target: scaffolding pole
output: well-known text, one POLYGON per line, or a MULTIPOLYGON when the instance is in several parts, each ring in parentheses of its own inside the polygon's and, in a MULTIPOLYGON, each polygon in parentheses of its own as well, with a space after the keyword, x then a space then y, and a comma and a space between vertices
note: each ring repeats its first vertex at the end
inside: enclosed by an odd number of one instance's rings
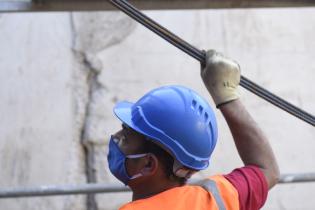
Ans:
MULTIPOLYGON (((286 7, 315 7, 315 2, 312 0, 240 0, 237 1, 233 0, 160 0, 130 0, 130 3, 141 9, 155 10, 160 9, 160 10, 169 9, 210 9, 233 8, 263 8, 286 7)), ((0 0, 0 12, 41 12, 70 11, 99 11, 114 10, 114 7, 106 0, 0 0)))
MULTIPOLYGON (((8 198, 31 197, 50 196, 67 195, 87 194, 92 193, 109 193, 126 192, 130 192, 130 190, 127 186, 117 185, 102 184, 98 183, 99 184, 86 184, 76 185, 54 186, 27 187, 12 188, 8 189, 0 188, 0 198, 8 198)), ((315 182, 315 173, 303 173, 301 174, 287 174, 281 175, 279 182, 280 184, 301 183, 311 182, 315 182)), ((188 184, 194 184, 201 180, 193 180, 188 184)))

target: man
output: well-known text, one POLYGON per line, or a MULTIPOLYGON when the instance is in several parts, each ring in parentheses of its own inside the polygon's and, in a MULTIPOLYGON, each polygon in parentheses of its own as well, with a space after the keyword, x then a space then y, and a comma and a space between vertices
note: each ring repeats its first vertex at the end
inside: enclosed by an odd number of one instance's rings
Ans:
POLYGON ((240 69, 237 63, 210 49, 206 54, 205 66, 201 67, 201 76, 205 85, 217 106, 222 113, 232 133, 236 147, 245 166, 225 175, 218 175, 210 177, 197 185, 187 185, 186 182, 192 174, 208 167, 211 154, 215 146, 217 137, 217 126, 214 113, 205 100, 192 90, 181 86, 167 86, 152 90, 135 103, 124 102, 118 103, 114 109, 115 114, 123 123, 123 128, 111 137, 108 157, 109 167, 114 176, 132 189, 133 195, 133 201, 123 206, 120 210, 187 210, 246 209, 253 210, 261 208, 266 200, 268 190, 276 184, 279 176, 278 167, 273 153, 268 141, 244 107, 239 98, 238 87, 240 80, 240 69))

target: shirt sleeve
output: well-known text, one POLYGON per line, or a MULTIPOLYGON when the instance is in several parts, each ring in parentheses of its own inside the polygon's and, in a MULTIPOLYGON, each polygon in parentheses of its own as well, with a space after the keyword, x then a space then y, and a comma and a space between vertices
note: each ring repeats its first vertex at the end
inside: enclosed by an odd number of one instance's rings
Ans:
POLYGON ((238 191, 240 208, 242 210, 257 210, 261 208, 264 204, 266 200, 268 192, 268 187, 266 179, 263 173, 257 166, 253 165, 249 165, 244 167, 233 170, 232 172, 224 176, 236 189, 238 191))

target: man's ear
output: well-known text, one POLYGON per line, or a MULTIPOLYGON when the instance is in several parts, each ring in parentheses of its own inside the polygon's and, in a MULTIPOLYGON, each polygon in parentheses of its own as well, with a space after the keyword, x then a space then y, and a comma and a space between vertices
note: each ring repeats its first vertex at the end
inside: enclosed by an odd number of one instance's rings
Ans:
POLYGON ((151 153, 150 153, 145 157, 145 161, 144 165, 145 164, 141 171, 141 175, 142 174, 145 176, 149 176, 155 174, 158 169, 159 163, 158 159, 157 159, 156 155, 155 155, 151 153))

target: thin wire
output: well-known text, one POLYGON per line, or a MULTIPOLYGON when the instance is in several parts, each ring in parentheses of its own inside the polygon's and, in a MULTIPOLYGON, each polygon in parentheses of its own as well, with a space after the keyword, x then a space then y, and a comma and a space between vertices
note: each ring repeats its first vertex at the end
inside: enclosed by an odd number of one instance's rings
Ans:
MULTIPOLYGON (((170 43, 196 59, 202 64, 205 62, 205 56, 204 52, 198 49, 182 39, 165 28, 141 12, 131 4, 124 0, 109 0, 112 4, 135 20, 143 25, 164 39, 170 43)), ((308 123, 313 126, 315 126, 315 117, 303 110, 293 105, 251 81, 242 75, 241 78, 240 85, 251 92, 283 110, 304 121, 308 123)))

